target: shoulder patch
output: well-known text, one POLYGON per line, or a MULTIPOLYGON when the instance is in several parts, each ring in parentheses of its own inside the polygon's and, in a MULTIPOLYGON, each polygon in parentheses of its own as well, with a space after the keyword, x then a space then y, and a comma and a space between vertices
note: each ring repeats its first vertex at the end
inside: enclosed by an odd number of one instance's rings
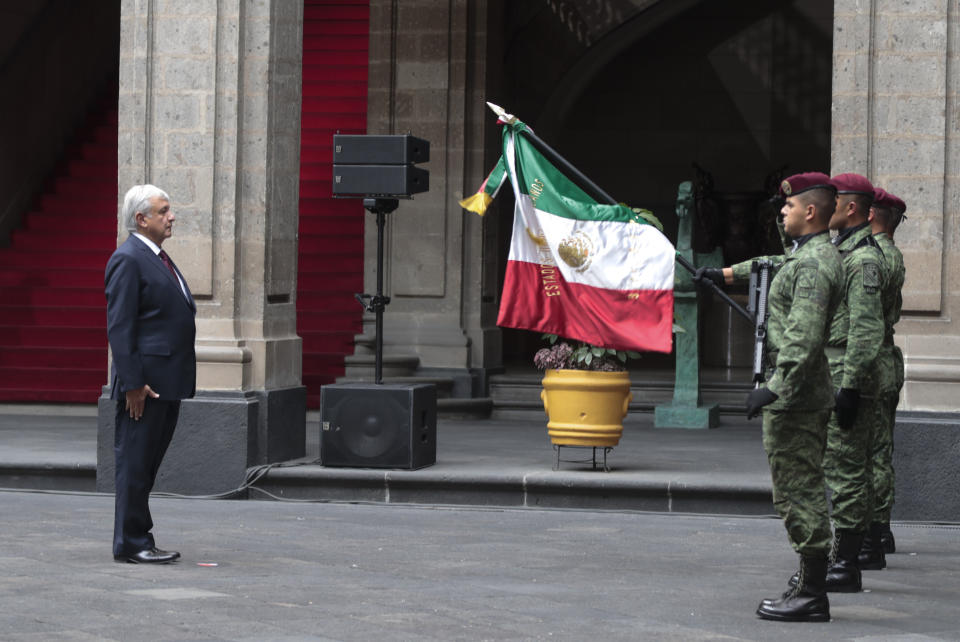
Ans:
POLYGON ((880 268, 877 263, 871 261, 867 261, 862 264, 863 287, 869 291, 881 287, 880 268))
POLYGON ((797 271, 796 286, 795 290, 796 296, 804 298, 812 298, 816 297, 818 268, 805 262, 797 271))

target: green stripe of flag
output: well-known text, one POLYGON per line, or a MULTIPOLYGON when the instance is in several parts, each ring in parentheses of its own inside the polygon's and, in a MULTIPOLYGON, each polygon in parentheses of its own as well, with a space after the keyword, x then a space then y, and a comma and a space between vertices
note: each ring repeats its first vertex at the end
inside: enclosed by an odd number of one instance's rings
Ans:
POLYGON ((526 127, 522 122, 518 121, 513 125, 504 126, 504 149, 506 150, 507 137, 513 134, 517 161, 516 169, 518 176, 520 191, 530 196, 538 210, 557 216, 570 219, 628 223, 633 222, 644 224, 650 223, 646 217, 623 204, 614 205, 600 204, 550 163, 521 133, 526 127))

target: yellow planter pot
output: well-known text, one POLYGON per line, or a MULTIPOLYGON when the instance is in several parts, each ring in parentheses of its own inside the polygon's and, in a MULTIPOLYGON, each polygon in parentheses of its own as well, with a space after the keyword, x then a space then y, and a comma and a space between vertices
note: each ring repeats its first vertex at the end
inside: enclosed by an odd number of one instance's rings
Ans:
POLYGON ((605 372, 578 370, 557 370, 547 369, 544 375, 541 396, 548 419, 548 432, 552 443, 564 446, 585 446, 604 447, 617 445, 623 432, 622 422, 627 413, 628 405, 632 397, 628 372, 605 372))

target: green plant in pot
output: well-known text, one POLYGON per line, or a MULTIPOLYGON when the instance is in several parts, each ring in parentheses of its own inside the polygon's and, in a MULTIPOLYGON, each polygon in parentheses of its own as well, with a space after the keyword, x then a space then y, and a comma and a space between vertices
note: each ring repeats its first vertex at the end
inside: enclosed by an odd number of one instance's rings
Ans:
POLYGON ((640 357, 639 353, 604 348, 579 341, 571 341, 552 334, 542 335, 551 345, 538 351, 534 357, 535 366, 545 371, 541 396, 548 418, 548 430, 552 443, 563 446, 611 447, 617 445, 622 434, 622 422, 631 399, 629 375, 626 368, 627 359, 640 357))
POLYGON ((633 351, 626 351, 600 347, 580 341, 561 339, 557 334, 543 334, 542 338, 550 343, 550 347, 539 350, 534 357, 534 364, 541 370, 556 369, 554 370, 572 369, 607 372, 616 372, 627 371, 627 360, 631 358, 640 358, 640 353, 633 351))

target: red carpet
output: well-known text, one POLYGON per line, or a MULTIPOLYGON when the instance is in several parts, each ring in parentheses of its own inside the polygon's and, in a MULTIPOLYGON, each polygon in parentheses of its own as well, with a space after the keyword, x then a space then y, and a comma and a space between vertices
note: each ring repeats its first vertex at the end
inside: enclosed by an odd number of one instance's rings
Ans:
POLYGON ((335 132, 361 134, 366 132, 366 121, 369 8, 367 0, 307 0, 304 7, 303 100, 302 111, 297 329, 303 341, 303 383, 307 387, 309 407, 319 407, 320 386, 332 382, 344 372, 344 356, 353 353, 353 336, 361 331, 362 308, 353 295, 363 291, 363 234, 365 211, 358 199, 333 199, 331 192, 332 160, 332 137, 335 132))
POLYGON ((103 289, 104 266, 116 245, 117 225, 117 113, 115 97, 99 106, 78 131, 78 138, 66 149, 62 163, 35 204, 12 235, 10 248, 0 248, 0 402, 50 402, 95 403, 108 376, 105 304, 103 289))
MULTIPOLYGON (((0 401, 95 402, 108 376, 103 269, 117 242, 117 117, 115 100, 80 129, 82 138, 67 151, 63 165, 13 236, 11 248, 0 248, 0 401)), ((305 0, 297 328, 303 340, 303 382, 308 388, 308 406, 318 408, 320 387, 344 373, 344 356, 353 352, 353 336, 361 331, 362 308, 353 295, 363 291, 363 235, 365 211, 358 199, 332 199, 331 191, 333 133, 366 133, 369 3, 365 0, 305 0)))

